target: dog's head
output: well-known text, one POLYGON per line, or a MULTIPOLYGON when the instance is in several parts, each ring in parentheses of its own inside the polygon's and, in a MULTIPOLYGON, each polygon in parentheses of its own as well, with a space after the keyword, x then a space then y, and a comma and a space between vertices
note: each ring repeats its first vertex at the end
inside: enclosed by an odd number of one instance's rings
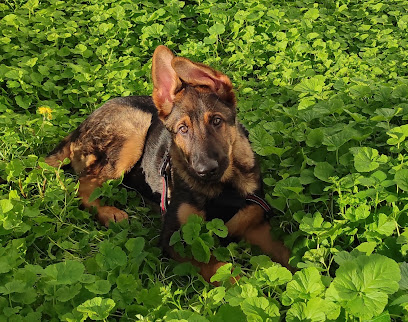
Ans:
POLYGON ((219 181, 225 173, 231 162, 233 145, 237 135, 236 126, 236 116, 235 97, 231 82, 227 76, 205 65, 193 62, 183 57, 175 57, 171 51, 165 46, 159 46, 155 51, 153 56, 152 75, 154 86, 153 99, 158 111, 159 116, 168 130, 172 133, 175 147, 180 158, 185 164, 190 175, 200 180, 211 181, 219 181))

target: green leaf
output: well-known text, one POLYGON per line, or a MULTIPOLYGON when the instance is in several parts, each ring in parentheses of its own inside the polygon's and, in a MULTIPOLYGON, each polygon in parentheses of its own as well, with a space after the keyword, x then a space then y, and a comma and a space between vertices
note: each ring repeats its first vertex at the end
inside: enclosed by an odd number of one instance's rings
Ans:
POLYGON ((332 226, 330 222, 325 222, 322 216, 319 212, 314 213, 316 214, 310 215, 312 214, 307 214, 303 216, 300 222, 299 229, 309 234, 312 234, 319 235, 323 233, 328 231, 332 226))
POLYGON ((299 101, 298 109, 301 110, 307 109, 309 107, 315 104, 315 98, 313 97, 303 97, 305 98, 301 98, 299 101))
POLYGON ((327 146, 327 150, 330 151, 335 151, 337 150, 343 145, 347 142, 351 140, 356 134, 356 133, 353 129, 346 127, 346 128, 339 132, 332 135, 326 135, 323 140, 323 145, 327 146))
POLYGON ((117 288, 122 292, 132 292, 138 288, 138 282, 135 278, 133 274, 121 274, 117 277, 116 282, 117 288))
POLYGON ((307 136, 306 143, 309 147, 318 147, 322 144, 324 137, 324 133, 322 129, 319 128, 311 130, 307 136))
POLYGON ((361 99, 364 98, 369 98, 367 97, 371 96, 372 92, 369 86, 365 85, 355 85, 351 87, 350 88, 350 94, 355 98, 361 99))
POLYGON ((4 284, 4 286, 0 286, 0 293, 7 295, 9 294, 16 293, 21 293, 26 291, 27 287, 26 283, 22 281, 18 280, 14 280, 4 284))
POLYGON ((139 256, 142 252, 145 246, 145 239, 142 237, 137 237, 135 238, 130 238, 125 244, 126 249, 129 251, 129 256, 131 257, 135 257, 139 256))
POLYGON ((319 10, 316 8, 311 8, 313 9, 309 9, 304 15, 304 18, 307 19, 316 20, 319 16, 319 10))
POLYGON ((1 200, 0 201, 0 208, 2 212, 2 214, 4 214, 12 210, 13 209, 13 205, 11 201, 7 199, 3 199, 1 200))
POLYGON ((276 304, 264 297, 250 297, 241 302, 240 306, 242 310, 247 317, 247 321, 279 321, 279 315, 280 317, 279 309, 276 304))
POLYGON ((111 299, 104 299, 100 297, 96 297, 86 301, 80 305, 76 309, 80 312, 85 313, 90 319, 95 320, 102 320, 106 319, 109 315, 110 311, 115 307, 115 302, 111 299))
POLYGON ((296 177, 290 177, 285 179, 278 181, 275 187, 274 192, 275 196, 280 196, 288 198, 298 198, 298 195, 302 192, 303 188, 302 184, 300 183, 300 179, 296 177))
POLYGON ((341 307, 334 303, 321 298, 315 298, 310 300, 305 303, 301 302, 294 303, 289 309, 286 316, 286 320, 289 322, 299 321, 326 321, 327 319, 334 320, 339 316, 341 307))
POLYGON ((336 276, 327 291, 326 295, 329 300, 337 302, 350 314, 363 319, 369 319, 382 313, 388 301, 388 295, 397 291, 399 287, 398 283, 401 277, 398 265, 394 260, 378 254, 374 254, 369 256, 363 255, 351 260, 343 262, 336 272, 336 276))
POLYGON ((106 267, 109 269, 114 269, 119 266, 123 266, 126 265, 127 258, 126 254, 119 246, 115 246, 108 241, 102 241, 99 246, 99 252, 95 257, 98 264, 102 267, 106 267))
POLYGON ((161 304, 163 300, 163 296, 161 290, 160 291, 161 285, 160 283, 159 283, 148 289, 142 289, 138 294, 136 297, 138 302, 150 308, 155 308, 161 304))
POLYGON ((166 314, 165 322, 178 322, 180 321, 183 322, 208 322, 209 320, 199 314, 198 313, 185 310, 176 310, 178 311, 173 311, 166 314))
POLYGON ((111 287, 111 283, 107 280, 97 280, 97 281, 91 284, 85 286, 89 291, 95 294, 106 294, 110 291, 111 287))
POLYGON ((376 217, 375 222, 371 224, 367 225, 370 231, 374 231, 382 236, 391 236, 395 230, 396 228, 396 224, 394 220, 383 213, 379 213, 376 217))
POLYGON ((218 247, 213 250, 213 254, 217 260, 222 261, 226 261, 230 260, 231 255, 229 251, 226 247, 218 247))
POLYGON ((215 322, 236 321, 238 322, 241 321, 243 322, 247 320, 245 315, 239 307, 234 307, 228 304, 222 304, 219 309, 211 321, 215 322))
POLYGON ((67 260, 67 261, 47 266, 44 270, 44 274, 52 279, 49 281, 53 284, 59 285, 68 284, 73 284, 81 279, 85 269, 84 265, 80 262, 71 260, 67 260))
POLYGON ((317 75, 309 78, 302 79, 300 83, 296 85, 293 89, 296 91, 306 94, 314 94, 322 92, 323 88, 324 87, 326 78, 325 77, 321 75, 317 75))
POLYGON ((187 222, 182 228, 183 236, 184 241, 189 245, 192 245, 199 237, 201 229, 201 225, 198 223, 191 222, 187 222))
POLYGON ((173 270, 174 274, 178 275, 179 276, 191 276, 196 274, 198 269, 190 262, 184 262, 186 263, 181 263, 175 266, 173 270))
POLYGON ((208 297, 213 299, 215 303, 217 303, 221 302, 224 298, 225 294, 226 294, 225 287, 217 287, 209 291, 208 296, 208 297))
POLYGON ((181 237, 180 231, 178 230, 174 232, 171 237, 169 242, 169 246, 173 246, 174 245, 182 240, 181 237))
MULTIPOLYGON (((242 303, 244 299, 249 298, 257 297, 259 296, 259 292, 256 287, 251 284, 244 284, 241 286, 236 285, 228 290, 225 296, 225 300, 232 306, 238 306, 242 303)), ((224 276, 226 277, 222 280, 226 280, 230 278, 230 276, 224 276)))
POLYGON ((260 271, 256 273, 257 280, 263 281, 262 282, 266 285, 267 285, 271 287, 275 287, 279 285, 283 285, 292 280, 292 275, 290 271, 284 267, 279 266, 275 264, 274 265, 274 266, 266 268, 261 269, 260 271))
POLYGON ((356 249, 362 253, 365 253, 366 255, 370 255, 374 250, 377 245, 375 242, 366 242, 362 243, 358 246, 354 249, 356 249))
POLYGON ((268 268, 274 266, 274 264, 271 260, 269 256, 263 255, 259 255, 257 256, 253 256, 250 258, 250 262, 252 265, 254 269, 263 268, 268 268))
POLYGON ((405 191, 408 191, 408 169, 401 169, 396 172, 394 179, 398 186, 400 188, 405 191))
POLYGON ((328 177, 332 177, 334 175, 335 171, 333 166, 327 162, 317 162, 314 171, 314 175, 319 179, 326 182, 331 182, 328 177))
POLYGON ((309 267, 295 273, 292 280, 287 285, 286 291, 282 294, 282 303, 287 306, 291 305, 291 304, 300 300, 309 300, 313 298, 319 297, 326 289, 324 285, 320 274, 316 267, 309 267))
POLYGON ((397 145, 403 142, 408 135, 408 124, 397 127, 395 127, 387 131, 387 135, 391 137, 391 138, 387 140, 387 144, 392 145, 397 145))
POLYGON ((400 289, 400 290, 405 291, 407 291, 408 289, 408 263, 406 262, 402 262, 401 264, 400 262, 401 279, 399 283, 400 289))
POLYGON ((274 143, 275 145, 274 139, 271 134, 269 134, 267 130, 260 126, 258 126, 251 130, 249 138, 253 145, 254 151, 258 154, 262 156, 266 156, 269 155, 274 154, 274 150, 271 148, 274 148, 274 143))
POLYGON ((16 96, 15 99, 17 104, 24 109, 28 109, 31 105, 32 103, 32 99, 30 97, 26 96, 22 97, 20 96, 16 96))
POLYGON ((31 11, 32 11, 38 7, 39 5, 39 0, 28 0, 22 7, 22 8, 29 9, 31 11))
POLYGON ((228 230, 224 223, 221 219, 214 219, 212 220, 206 224, 206 228, 210 231, 214 233, 216 235, 222 238, 225 238, 228 234, 228 230))
POLYGON ((209 262, 211 255, 210 249, 209 248, 202 238, 198 237, 193 241, 191 245, 192 247, 192 253, 195 259, 200 262, 207 263, 209 262))
POLYGON ((209 31, 210 35, 220 35, 224 33, 225 31, 225 26, 223 24, 217 23, 215 24, 209 28, 208 33, 209 31))
POLYGON ((346 210, 345 214, 345 218, 353 222, 360 221, 358 220, 366 219, 371 213, 371 206, 363 203, 356 207, 350 207, 346 210))
POLYGON ((378 150, 368 147, 355 147, 350 149, 351 152, 354 156, 354 165, 357 171, 362 172, 370 172, 378 168, 380 164, 387 162, 387 157, 384 155, 379 156, 378 150))
POLYGON ((56 297, 57 300, 61 302, 66 302, 72 299, 77 295, 78 295, 81 289, 82 289, 82 285, 79 283, 77 283, 71 286, 63 286, 58 289, 55 293, 56 297))
POLYGON ((217 272, 211 277, 210 281, 212 282, 216 282, 216 281, 220 282, 225 281, 230 279, 232 275, 231 271, 232 269, 232 264, 230 263, 228 263, 218 268, 217 272))

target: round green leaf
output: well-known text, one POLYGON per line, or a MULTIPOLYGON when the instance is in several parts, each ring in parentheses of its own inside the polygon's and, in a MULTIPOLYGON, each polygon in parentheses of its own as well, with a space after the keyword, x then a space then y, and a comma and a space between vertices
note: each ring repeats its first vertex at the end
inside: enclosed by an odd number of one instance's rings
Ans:
POLYGON ((291 305, 295 301, 304 300, 308 300, 319 296, 325 291, 325 287, 322 281, 321 276, 317 268, 313 267, 309 267, 307 268, 295 273, 292 280, 287 285, 286 291, 283 293, 282 300, 283 305, 291 305))
POLYGON ((95 294, 106 294, 110 291, 111 287, 111 283, 107 280, 97 280, 96 282, 85 286, 89 291, 95 294))
POLYGON ((329 177, 331 177, 333 176, 335 171, 333 166, 327 162, 318 162, 315 167, 314 171, 314 175, 319 179, 326 182, 330 182, 329 177))
POLYGON ((75 261, 71 260, 67 260, 67 261, 51 265, 45 268, 44 271, 45 275, 51 278, 51 282, 57 284, 57 285, 62 284, 72 284, 80 280, 83 274, 85 269, 84 265, 80 262, 75 261))
POLYGON ((382 313, 388 301, 388 295, 392 294, 397 291, 399 287, 398 283, 401 277, 398 264, 393 260, 387 257, 377 254, 368 256, 364 255, 342 263, 336 272, 336 276, 328 289, 326 295, 329 300, 337 302, 346 309, 348 313, 363 319, 369 319, 382 313))
POLYGON ((100 297, 96 297, 94 298, 86 301, 82 304, 77 307, 78 311, 86 314, 90 319, 95 320, 102 320, 106 319, 109 315, 110 311, 115 307, 115 302, 111 299, 104 299, 100 297))

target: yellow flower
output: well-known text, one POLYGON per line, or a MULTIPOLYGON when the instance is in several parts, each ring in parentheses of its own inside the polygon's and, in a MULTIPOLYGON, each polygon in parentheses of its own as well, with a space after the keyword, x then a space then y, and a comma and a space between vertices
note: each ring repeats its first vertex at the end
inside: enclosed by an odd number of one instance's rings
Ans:
POLYGON ((53 119, 52 118, 52 112, 53 112, 51 108, 49 107, 43 106, 38 108, 38 113, 42 115, 49 120, 53 119))

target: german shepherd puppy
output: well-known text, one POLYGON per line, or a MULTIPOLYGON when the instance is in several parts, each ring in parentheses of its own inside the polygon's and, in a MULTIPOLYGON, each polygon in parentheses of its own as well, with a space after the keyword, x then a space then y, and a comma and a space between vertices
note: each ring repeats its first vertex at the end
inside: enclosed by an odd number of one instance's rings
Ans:
MULTIPOLYGON (((152 96, 135 96, 112 99, 95 111, 74 131, 65 138, 45 160, 49 165, 57 166, 66 158, 71 159, 71 165, 80 178, 79 194, 85 207, 96 207, 99 221, 106 226, 111 221, 119 221, 127 218, 127 213, 112 206, 101 206, 99 200, 89 201, 90 194, 106 180, 118 178, 125 173, 125 181, 136 187, 151 199, 162 202, 162 209, 166 208, 162 201, 167 197, 170 201, 163 218, 162 247, 176 259, 182 260, 169 245, 170 237, 191 214, 196 214, 208 220, 215 218, 224 219, 230 238, 243 238, 250 243, 258 246, 276 261, 288 267, 289 250, 280 242, 273 240, 270 234, 270 225, 264 218, 265 209, 256 203, 248 201, 247 196, 262 196, 262 182, 259 169, 245 131, 236 118, 236 102, 231 81, 227 76, 203 64, 193 62, 183 57, 176 57, 166 46, 160 46, 154 52, 152 66, 154 88, 152 96), (164 165, 167 180, 163 180, 160 174, 164 165)), ((198 266, 203 277, 208 281, 218 268, 224 264, 212 257, 208 264, 192 262, 198 266)))

